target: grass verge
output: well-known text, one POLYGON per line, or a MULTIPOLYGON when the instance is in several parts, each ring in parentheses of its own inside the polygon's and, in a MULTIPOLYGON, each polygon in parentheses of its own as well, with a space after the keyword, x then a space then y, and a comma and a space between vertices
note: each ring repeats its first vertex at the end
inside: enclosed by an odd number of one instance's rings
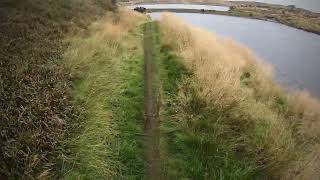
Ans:
POLYGON ((143 51, 141 47, 142 41, 142 28, 138 27, 139 23, 145 20, 145 16, 129 11, 121 10, 116 14, 107 15, 105 19, 95 23, 90 27, 88 33, 78 35, 70 39, 71 47, 65 52, 65 59, 73 74, 76 78, 73 93, 78 103, 82 105, 85 113, 85 117, 82 123, 82 129, 73 137, 64 142, 63 151, 65 156, 60 166, 60 171, 65 179, 140 179, 144 176, 143 135, 143 90, 144 86, 143 82, 143 51))
MULTIPOLYGON (((245 157, 241 157, 241 152, 235 149, 234 145, 239 142, 238 138, 240 134, 231 123, 228 123, 227 118, 224 114, 209 106, 206 103, 197 93, 197 88, 195 82, 197 79, 194 74, 183 65, 180 58, 175 55, 171 45, 167 45, 160 42, 158 37, 157 50, 160 61, 159 66, 159 73, 162 84, 162 101, 163 103, 160 117, 161 123, 161 166, 163 179, 255 179, 263 177, 264 170, 256 165, 252 159, 245 157)), ((161 38, 161 32, 154 32, 161 38)))

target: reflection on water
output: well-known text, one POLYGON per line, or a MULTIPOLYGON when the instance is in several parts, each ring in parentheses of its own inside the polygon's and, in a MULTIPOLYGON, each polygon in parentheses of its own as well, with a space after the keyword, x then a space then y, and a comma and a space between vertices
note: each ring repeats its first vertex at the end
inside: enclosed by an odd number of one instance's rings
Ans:
POLYGON ((139 4, 137 5, 127 6, 128 8, 133 9, 136 7, 144 7, 148 9, 195 9, 202 10, 200 9, 208 10, 225 11, 229 11, 230 8, 225 6, 218 6, 204 5, 186 4, 139 4))
MULTIPOLYGON (((226 16, 203 14, 181 13, 176 13, 176 15, 181 17, 196 26, 202 27, 221 36, 232 38, 250 48, 260 57, 268 63, 273 65, 275 71, 276 79, 282 83, 292 88, 302 89, 306 89, 314 95, 320 97, 320 36, 300 30, 276 23, 258 20, 247 19, 243 18, 226 16)), ((151 13, 152 18, 156 18, 160 16, 160 13, 151 13)))

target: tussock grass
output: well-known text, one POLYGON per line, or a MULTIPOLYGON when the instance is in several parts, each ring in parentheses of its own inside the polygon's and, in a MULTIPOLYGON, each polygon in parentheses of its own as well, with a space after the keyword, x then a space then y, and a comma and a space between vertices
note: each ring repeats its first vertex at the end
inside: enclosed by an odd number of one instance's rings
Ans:
POLYGON ((109 1, 91 0, 23 0, 2 0, 0 4, 0 74, 0 163, 0 178, 31 179, 38 177, 45 177, 53 166, 50 160, 58 157, 56 150, 59 142, 75 128, 74 123, 81 119, 81 113, 72 100, 70 92, 71 86, 71 78, 69 73, 62 63, 62 56, 66 44, 62 43, 65 33, 75 30, 80 30, 93 20, 115 7, 109 1))
MULTIPOLYGON (((309 159, 316 151, 310 153, 308 148, 319 146, 319 134, 316 129, 319 129, 320 116, 318 114, 319 102, 305 93, 294 94, 285 92, 283 88, 272 81, 272 69, 256 58, 252 52, 231 40, 218 37, 204 30, 193 27, 173 15, 165 14, 160 21, 163 33, 163 43, 167 46, 173 48, 176 54, 181 57, 180 62, 185 65, 187 69, 193 72, 195 77, 180 84, 178 100, 184 113, 190 110, 200 115, 205 114, 210 110, 223 116, 221 122, 215 122, 214 125, 226 126, 232 129, 209 129, 214 124, 205 125, 211 135, 219 132, 237 136, 230 139, 226 138, 225 144, 229 144, 233 154, 241 150, 241 156, 253 160, 256 167, 265 170, 274 177, 285 176, 287 169, 290 175, 291 164, 295 164, 301 167, 301 159, 309 159)), ((306 164, 306 171, 318 166, 316 161, 311 161, 315 163, 306 164)), ((174 119, 180 123, 188 123, 187 117, 174 119)), ((317 177, 314 170, 308 177, 317 177)), ((298 170, 294 172, 304 175, 298 170)), ((193 121, 197 122, 196 117, 193 121)))
POLYGON ((73 93, 78 103, 83 107, 85 115, 81 130, 71 138, 65 140, 62 150, 65 156, 62 160, 60 167, 60 171, 65 179, 114 179, 118 178, 123 179, 141 179, 144 174, 143 143, 143 103, 143 51, 141 46, 142 36, 141 31, 138 27, 140 23, 146 20, 146 17, 132 11, 119 9, 117 13, 109 14, 104 18, 92 24, 87 32, 70 37, 69 41, 71 44, 64 56, 67 65, 75 78, 75 84, 73 93))
POLYGON ((233 130, 231 125, 224 121, 226 118, 223 113, 219 113, 214 109, 207 107, 204 101, 196 92, 197 85, 194 80, 194 76, 181 62, 178 57, 165 46, 161 48, 162 59, 161 76, 163 84, 163 106, 161 114, 161 129, 162 169, 163 175, 162 179, 175 179, 179 178, 184 179, 259 179, 263 172, 249 160, 244 158, 237 159, 234 150, 234 144, 239 143, 240 138, 237 139, 238 134, 237 130, 233 130))

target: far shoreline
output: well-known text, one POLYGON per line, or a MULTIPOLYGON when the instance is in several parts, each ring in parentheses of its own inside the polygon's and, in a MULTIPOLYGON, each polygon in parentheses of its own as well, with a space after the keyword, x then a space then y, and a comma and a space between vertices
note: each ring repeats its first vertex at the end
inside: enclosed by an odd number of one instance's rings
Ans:
POLYGON ((194 2, 192 1, 188 3, 170 2, 163 2, 159 3, 153 2, 143 3, 145 2, 130 1, 132 2, 122 3, 126 6, 133 5, 141 5, 141 6, 149 4, 151 5, 162 4, 184 4, 217 6, 221 6, 230 7, 230 11, 203 10, 205 9, 146 9, 146 13, 161 12, 188 13, 210 14, 219 15, 223 15, 236 17, 240 17, 252 19, 256 19, 271 22, 279 23, 285 25, 311 33, 315 34, 320 35, 320 13, 311 12, 311 11, 299 8, 295 8, 294 6, 287 6, 271 4, 252 2, 242 2, 235 1, 219 2, 194 2))

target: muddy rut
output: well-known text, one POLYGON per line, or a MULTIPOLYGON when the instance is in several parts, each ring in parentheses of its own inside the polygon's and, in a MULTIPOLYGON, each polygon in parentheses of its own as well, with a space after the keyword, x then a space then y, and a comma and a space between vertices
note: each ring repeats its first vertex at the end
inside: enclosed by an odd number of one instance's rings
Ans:
POLYGON ((145 83, 144 96, 144 114, 145 118, 144 123, 144 128, 146 148, 145 154, 146 158, 146 179, 154 180, 155 179, 159 179, 159 157, 160 159, 159 150, 159 117, 158 119, 159 113, 159 107, 158 84, 156 76, 156 65, 154 56, 155 47, 154 49, 153 23, 146 23, 144 29, 144 79, 145 83))

